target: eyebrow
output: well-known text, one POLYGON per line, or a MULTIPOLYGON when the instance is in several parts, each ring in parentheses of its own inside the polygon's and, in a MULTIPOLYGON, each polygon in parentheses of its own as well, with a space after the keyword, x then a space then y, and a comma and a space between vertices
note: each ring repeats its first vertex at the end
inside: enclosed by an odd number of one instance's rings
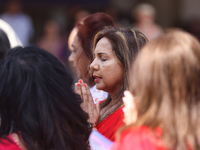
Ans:
MULTIPOLYGON (((97 55, 101 55, 106 54, 107 56, 107 53, 97 53, 97 55)), ((95 54, 94 55, 95 57, 95 54)))

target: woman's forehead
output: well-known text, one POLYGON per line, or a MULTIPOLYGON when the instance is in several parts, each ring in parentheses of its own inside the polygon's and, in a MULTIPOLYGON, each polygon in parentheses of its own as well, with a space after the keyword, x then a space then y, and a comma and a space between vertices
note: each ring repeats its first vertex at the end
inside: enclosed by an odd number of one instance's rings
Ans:
POLYGON ((105 53, 109 54, 113 53, 112 50, 112 46, 110 42, 107 38, 103 37, 103 38, 99 40, 95 48, 94 52, 97 53, 105 53))

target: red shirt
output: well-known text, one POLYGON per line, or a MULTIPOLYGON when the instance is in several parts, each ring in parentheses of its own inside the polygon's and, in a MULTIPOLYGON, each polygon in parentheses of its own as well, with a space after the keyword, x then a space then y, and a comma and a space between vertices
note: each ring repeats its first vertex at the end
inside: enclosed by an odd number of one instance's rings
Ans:
POLYGON ((0 146, 0 150, 22 150, 19 145, 15 142, 12 136, 14 135, 12 134, 11 134, 7 137, 14 143, 12 143, 6 139, 2 138, 0 140, 1 141, 0 146))
POLYGON ((124 125, 123 118, 124 120, 124 114, 122 110, 123 107, 120 108, 116 111, 110 115, 102 121, 97 125, 97 130, 102 134, 109 139, 113 141, 115 140, 115 133, 120 126, 124 125))
POLYGON ((143 126, 138 128, 137 127, 133 127, 122 132, 120 139, 113 144, 112 150, 166 150, 164 143, 160 138, 159 140, 159 136, 161 136, 162 132, 161 128, 156 128, 153 134, 152 130, 150 128, 143 126))

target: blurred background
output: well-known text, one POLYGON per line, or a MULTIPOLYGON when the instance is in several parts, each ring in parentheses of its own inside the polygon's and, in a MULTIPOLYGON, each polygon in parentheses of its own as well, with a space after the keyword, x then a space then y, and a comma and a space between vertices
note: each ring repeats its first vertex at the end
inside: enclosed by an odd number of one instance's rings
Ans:
MULTIPOLYGON (((132 27, 136 20, 135 16, 133 15, 133 11, 136 6, 141 3, 149 3, 155 8, 156 12, 155 22, 162 28, 175 27, 179 27, 190 32, 199 32, 200 28, 200 0, 20 0, 21 4, 20 9, 31 18, 32 22, 32 28, 29 34, 31 34, 29 43, 37 43, 44 35, 45 30, 51 30, 49 28, 53 28, 53 24, 47 22, 51 20, 55 20, 58 27, 59 32, 64 38, 68 38, 68 36, 76 21, 80 18, 88 13, 105 12, 111 15, 119 25, 125 26, 132 27)), ((9 9, 13 9, 9 6, 9 0, 0 0, 0 15, 4 14, 9 9)))
MULTIPOLYGON (((68 72, 73 76, 74 82, 78 82, 77 72, 72 68, 79 69, 78 66, 74 67, 72 63, 69 63, 68 58, 72 49, 69 45, 69 36, 76 23, 80 21, 90 14, 98 12, 103 12, 110 15, 118 26, 124 27, 135 28, 143 32, 150 41, 158 37, 162 34, 164 30, 173 27, 182 29, 192 34, 200 41, 200 0, 0 0, 0 18, 9 24, 14 30, 24 46, 31 45, 36 45, 56 56, 65 67, 68 72)), ((104 111, 104 116, 108 111, 109 113, 119 106, 113 107, 111 102, 104 111)), ((89 74, 92 75, 88 65, 87 67, 89 74)), ((76 61, 82 56, 80 54, 76 61)), ((101 92, 95 88, 95 90, 100 93, 101 92)), ((75 30, 73 34, 77 34, 75 30)))
POLYGON ((172 27, 177 27, 189 32, 194 35, 200 40, 200 0, 0 0, 0 18, 9 23, 13 28, 19 37, 23 45, 35 44, 53 54, 68 68, 68 63, 67 59, 70 53, 68 46, 68 37, 76 22, 77 22, 88 15, 97 12, 105 12, 111 16, 119 26, 125 27, 138 28, 147 36, 149 40, 156 38, 164 29, 172 27), (144 3, 146 3, 146 5, 139 6, 144 3))

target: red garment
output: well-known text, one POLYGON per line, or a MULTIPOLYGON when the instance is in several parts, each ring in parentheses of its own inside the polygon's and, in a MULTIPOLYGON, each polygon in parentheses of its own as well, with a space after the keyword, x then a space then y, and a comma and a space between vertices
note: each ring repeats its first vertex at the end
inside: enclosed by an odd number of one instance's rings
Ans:
POLYGON ((1 141, 0 146, 0 150, 22 150, 19 146, 18 144, 17 146, 17 144, 12 137, 12 134, 11 134, 7 137, 12 141, 14 142, 12 143, 6 139, 2 138, 0 140, 1 141))
POLYGON ((113 141, 115 140, 115 133, 118 128, 123 125, 124 125, 123 118, 124 120, 124 114, 122 110, 123 107, 120 108, 116 111, 110 115, 102 121, 97 125, 97 130, 102 134, 109 139, 113 141))
POLYGON ((159 139, 159 135, 160 137, 162 133, 162 131, 160 128, 156 128, 153 134, 152 130, 147 127, 143 126, 139 128, 133 127, 122 132, 121 136, 119 140, 120 141, 115 142, 112 148, 112 150, 166 150, 165 146, 163 141, 159 139))

